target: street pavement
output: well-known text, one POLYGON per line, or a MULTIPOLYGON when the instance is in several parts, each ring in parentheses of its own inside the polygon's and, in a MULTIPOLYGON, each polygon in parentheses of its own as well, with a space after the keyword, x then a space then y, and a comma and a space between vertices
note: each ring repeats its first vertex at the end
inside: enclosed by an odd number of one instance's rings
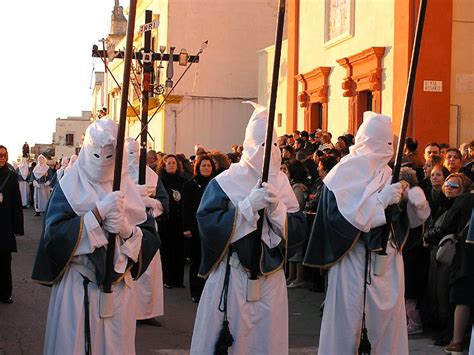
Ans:
MULTIPOLYGON (((50 289, 34 283, 30 280, 32 267, 42 228, 43 216, 35 217, 32 209, 25 209, 24 213, 25 217, 25 235, 17 238, 19 252, 14 254, 12 263, 14 288, 13 295, 14 303, 10 305, 0 304, 0 355, 13 355, 20 354, 25 355, 42 353, 46 320, 50 289)), ((139 324, 137 328, 136 341, 136 350, 138 355, 180 355, 189 354, 190 344, 197 305, 191 302, 189 288, 184 289, 164 289, 165 305, 165 315, 159 319, 163 327, 155 327, 139 324)), ((306 289, 289 289, 289 330, 290 354, 309 355, 316 354, 320 324, 319 308, 324 294, 311 292, 306 289)), ((444 354, 443 348, 432 345, 428 334, 409 339, 410 354, 425 355, 444 354)))

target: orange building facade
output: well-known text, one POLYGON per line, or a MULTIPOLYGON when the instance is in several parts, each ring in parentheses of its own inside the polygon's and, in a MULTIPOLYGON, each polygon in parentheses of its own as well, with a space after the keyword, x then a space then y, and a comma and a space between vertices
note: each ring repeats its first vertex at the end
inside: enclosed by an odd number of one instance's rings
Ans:
MULTIPOLYGON (((318 128, 330 131, 335 136, 345 133, 355 133, 361 123, 363 111, 370 110, 392 116, 394 134, 398 136, 405 98, 414 34, 418 16, 419 0, 389 0, 371 1, 349 0, 323 0, 319 1, 293 0, 288 2, 288 19, 287 86, 285 127, 287 132, 304 129, 311 132, 318 128)), ((460 0, 429 0, 427 9, 408 131, 408 135, 418 138, 421 147, 430 142, 448 143, 455 146, 474 137, 472 129, 474 94, 473 90, 472 65, 458 60, 453 64, 452 57, 460 58, 461 42, 472 60, 472 36, 466 28, 459 30, 456 25, 470 26, 469 9, 474 10, 472 3, 460 0), (463 115, 458 115, 462 105, 463 115), (465 86, 459 85, 460 80, 465 86)))

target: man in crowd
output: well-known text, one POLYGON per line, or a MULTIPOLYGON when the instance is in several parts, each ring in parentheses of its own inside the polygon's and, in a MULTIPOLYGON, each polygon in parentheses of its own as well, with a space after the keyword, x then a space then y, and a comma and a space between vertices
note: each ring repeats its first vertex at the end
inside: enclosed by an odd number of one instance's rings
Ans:
POLYGON ((0 145, 0 302, 9 304, 13 302, 12 295, 11 253, 17 251, 16 241, 15 236, 24 234, 23 215, 23 210, 21 197, 16 173, 10 170, 7 165, 8 157, 8 150, 2 145, 0 145))
POLYGON ((407 164, 411 167, 416 171, 420 170, 423 166, 423 162, 417 151, 418 146, 418 142, 415 138, 409 137, 407 137, 405 141, 404 154, 404 155, 402 159, 402 163, 407 164))
POLYGON ((433 156, 440 156, 441 154, 441 150, 439 144, 435 142, 430 142, 432 143, 428 143, 425 147, 424 156, 425 161, 426 161, 433 156))

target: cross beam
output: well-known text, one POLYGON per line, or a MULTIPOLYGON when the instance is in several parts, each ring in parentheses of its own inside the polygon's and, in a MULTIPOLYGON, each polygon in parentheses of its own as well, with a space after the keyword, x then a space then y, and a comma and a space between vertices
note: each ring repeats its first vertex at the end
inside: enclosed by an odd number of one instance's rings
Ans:
MULTIPOLYGON (((104 58, 108 58, 107 50, 99 50, 97 45, 93 45, 92 52, 92 57, 104 58)), ((167 54, 155 53, 151 53, 151 59, 154 61, 169 61, 171 55, 167 54)), ((124 59, 124 51, 114 51, 113 59, 124 59)), ((143 52, 133 52, 132 55, 132 59, 136 59, 143 60, 144 54, 143 52)), ((199 63, 199 56, 193 55, 188 56, 188 62, 199 63)), ((179 59, 179 54, 173 54, 173 61, 178 63, 179 59)))

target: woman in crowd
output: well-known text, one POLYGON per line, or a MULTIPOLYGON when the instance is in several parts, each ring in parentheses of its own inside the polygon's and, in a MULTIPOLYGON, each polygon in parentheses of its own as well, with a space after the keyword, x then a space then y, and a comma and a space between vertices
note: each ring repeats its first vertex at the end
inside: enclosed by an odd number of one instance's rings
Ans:
POLYGON ((451 148, 447 149, 446 154, 444 161, 444 166, 448 169, 450 173, 454 173, 459 172, 462 166, 462 155, 460 151, 458 149, 454 148, 451 148))
MULTIPOLYGON (((471 182, 464 174, 456 173, 452 173, 446 179, 442 187, 442 192, 446 197, 446 201, 437 208, 436 215, 433 215, 424 234, 423 240, 425 244, 431 247, 435 259, 438 248, 438 244, 442 238, 449 234, 459 235, 465 226, 470 216, 472 205, 472 196, 466 193, 470 190, 471 182)), ((453 332, 453 317, 450 304, 461 304, 465 301, 463 292, 455 292, 463 289, 464 284, 459 285, 455 288, 448 286, 455 283, 451 265, 445 265, 436 260, 436 267, 430 267, 430 282, 434 280, 435 292, 435 303, 431 305, 433 311, 437 310, 438 322, 443 330, 435 340, 435 345, 443 346, 448 344, 452 340, 457 344, 459 337, 452 338, 453 332)))
POLYGON ((421 180, 419 184, 421 188, 425 189, 429 189, 431 186, 431 181, 430 183, 431 176, 431 172, 434 166, 441 165, 441 167, 443 162, 441 157, 439 156, 433 155, 428 158, 423 166, 423 170, 424 176, 423 180, 421 180))
POLYGON ((160 162, 158 169, 158 174, 169 196, 169 212, 168 219, 163 219, 159 221, 159 231, 162 241, 160 250, 162 262, 163 274, 163 283, 164 287, 169 288, 175 287, 184 288, 183 280, 184 278, 184 265, 185 261, 184 246, 184 240, 181 227, 182 209, 182 190, 185 179, 182 175, 182 168, 175 155, 167 154, 160 162))
POLYGON ((215 174, 216 176, 226 170, 230 167, 231 163, 228 157, 224 154, 219 151, 213 151, 209 154, 212 159, 215 165, 216 171, 215 169, 215 174))
MULTIPOLYGON (((289 166, 289 173, 290 183, 299 205, 299 210, 303 211, 305 207, 308 188, 306 184, 307 178, 307 171, 303 163, 297 160, 292 160, 289 166)), ((287 281, 288 288, 304 287, 304 267, 302 263, 304 254, 303 245, 300 245, 292 257, 288 259, 289 265, 289 273, 287 281)))
POLYGON ((176 157, 183 169, 183 174, 182 174, 186 181, 191 179, 193 176, 193 169, 190 162, 186 157, 184 154, 176 154, 176 157))
POLYGON ((193 303, 198 303, 206 281, 198 276, 199 268, 201 260, 201 239, 199 233, 196 217, 196 213, 206 186, 213 177, 215 172, 215 165, 211 157, 207 155, 202 154, 197 157, 194 167, 194 174, 192 179, 186 182, 183 186, 182 202, 183 214, 183 234, 185 238, 189 238, 190 242, 190 248, 191 262, 189 274, 191 298, 193 303))
POLYGON ((47 163, 47 159, 43 155, 39 155, 37 162, 37 164, 33 170, 33 173, 31 177, 33 183, 34 189, 34 200, 35 216, 39 216, 41 212, 45 212, 46 207, 50 194, 50 183, 52 176, 52 172, 47 163))

